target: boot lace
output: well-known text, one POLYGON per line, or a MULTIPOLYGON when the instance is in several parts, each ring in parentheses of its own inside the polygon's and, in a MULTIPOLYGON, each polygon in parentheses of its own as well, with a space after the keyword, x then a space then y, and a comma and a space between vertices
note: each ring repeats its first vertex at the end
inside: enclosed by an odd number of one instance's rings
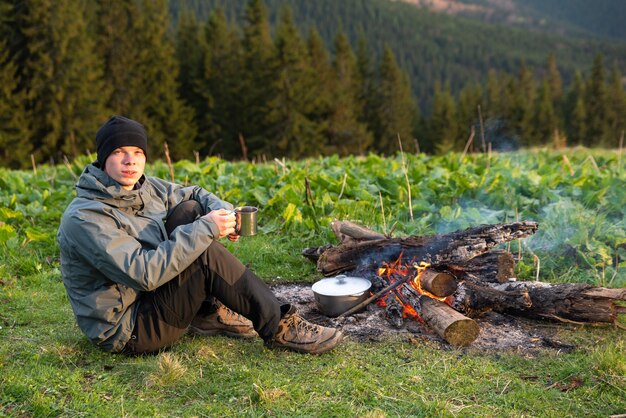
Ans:
POLYGON ((244 317, 240 314, 230 309, 224 305, 220 305, 219 315, 225 320, 229 320, 239 322, 246 322, 244 317))
POLYGON ((292 329, 295 335, 300 335, 301 333, 307 337, 312 336, 319 334, 320 330, 320 326, 311 323, 305 320, 298 315, 294 315, 286 319, 286 326, 291 329, 292 329))

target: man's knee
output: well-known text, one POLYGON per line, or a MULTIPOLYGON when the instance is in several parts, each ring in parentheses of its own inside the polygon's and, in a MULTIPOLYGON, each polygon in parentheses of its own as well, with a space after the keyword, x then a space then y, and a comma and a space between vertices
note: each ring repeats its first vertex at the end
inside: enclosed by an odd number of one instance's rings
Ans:
POLYGON ((204 255, 206 264, 209 269, 210 270, 218 275, 230 285, 234 285, 242 276, 245 273, 246 269, 245 265, 231 253, 218 241, 213 241, 209 246, 204 255))
POLYGON ((196 200, 190 199, 192 200, 183 201, 172 209, 167 218, 165 224, 168 235, 178 226, 188 224, 193 222, 200 216, 204 215, 202 206, 196 200))

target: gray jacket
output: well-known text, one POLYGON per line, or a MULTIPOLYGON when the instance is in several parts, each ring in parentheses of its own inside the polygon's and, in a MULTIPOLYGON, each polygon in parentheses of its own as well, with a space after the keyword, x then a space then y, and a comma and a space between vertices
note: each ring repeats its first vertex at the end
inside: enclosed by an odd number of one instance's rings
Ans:
POLYGON ((232 209, 232 205, 219 199, 213 194, 199 187, 186 187, 150 177, 142 177, 140 189, 129 191, 125 190, 98 167, 91 163, 82 173, 76 186, 77 195, 67 208, 62 218, 57 237, 60 246, 61 272, 68 296, 79 327, 93 343, 107 351, 120 352, 129 339, 135 323, 138 297, 144 292, 152 291, 177 276, 205 251, 219 232, 217 225, 203 217, 190 224, 179 226, 167 237, 164 223, 169 211, 182 201, 193 199, 199 202, 206 212, 221 208, 232 209))

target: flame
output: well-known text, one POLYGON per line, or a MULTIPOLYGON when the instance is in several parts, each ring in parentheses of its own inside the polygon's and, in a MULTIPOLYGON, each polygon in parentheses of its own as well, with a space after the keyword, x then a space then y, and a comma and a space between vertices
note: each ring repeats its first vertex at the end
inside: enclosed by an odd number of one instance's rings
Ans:
MULTIPOLYGON (((439 297, 429 292, 421 287, 421 279, 425 270, 430 266, 430 263, 422 261, 418 263, 414 262, 409 264, 403 264, 402 259, 403 254, 400 254, 397 260, 388 265, 384 262, 384 266, 378 269, 377 273, 379 277, 384 278, 391 284, 406 277, 408 274, 414 274, 414 277, 405 283, 409 285, 420 294, 426 296, 451 304, 453 299, 451 296, 445 297, 439 297)), ((396 292, 393 297, 403 308, 402 317, 422 322, 420 315, 410 304, 403 302, 396 292)), ((377 305, 384 308, 387 307, 386 299, 389 293, 379 298, 376 302, 377 305)))
POLYGON ((439 297, 426 290, 421 287, 421 280, 422 274, 429 265, 430 264, 427 264, 414 279, 410 281, 411 286, 419 292, 419 293, 441 301, 445 302, 448 297, 439 297))

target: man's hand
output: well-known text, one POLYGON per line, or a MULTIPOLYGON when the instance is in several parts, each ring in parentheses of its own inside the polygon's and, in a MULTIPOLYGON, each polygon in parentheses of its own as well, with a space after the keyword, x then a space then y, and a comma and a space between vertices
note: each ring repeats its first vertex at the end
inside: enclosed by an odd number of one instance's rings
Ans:
POLYGON ((224 209, 217 209, 219 210, 214 210, 203 216, 217 225, 220 232, 218 238, 220 239, 228 236, 228 239, 232 241, 236 241, 240 238, 235 232, 236 221, 235 214, 231 211, 224 209))

